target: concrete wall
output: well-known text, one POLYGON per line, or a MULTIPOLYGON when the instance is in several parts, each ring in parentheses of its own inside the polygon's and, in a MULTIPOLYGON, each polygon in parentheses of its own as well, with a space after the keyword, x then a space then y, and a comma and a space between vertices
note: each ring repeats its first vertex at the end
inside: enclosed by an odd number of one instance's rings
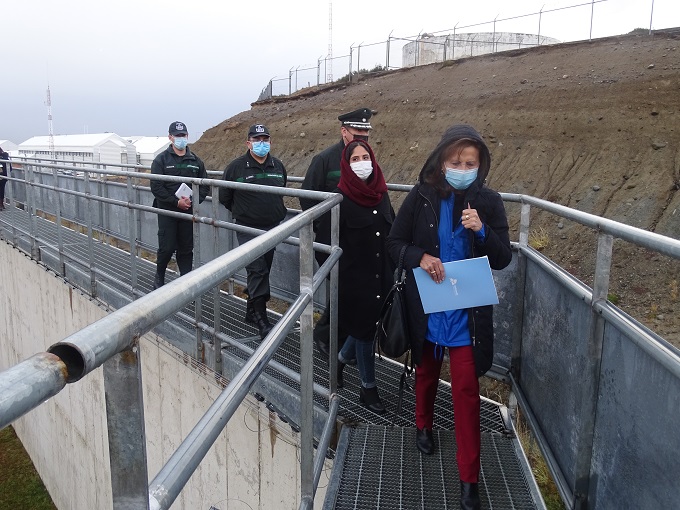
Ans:
MULTIPOLYGON (((299 436, 254 398, 249 398, 243 403, 174 504, 172 509, 245 508, 255 509, 294 508, 299 507, 299 436)), ((112 509, 103 373, 98 369, 12 424, 59 509, 112 509)), ((0 242, 0 283, 0 370, 4 370, 102 317, 107 313, 100 305, 67 284, 58 277, 4 242, 0 242)), ((141 343, 149 478, 152 479, 222 390, 222 385, 213 372, 189 359, 153 334, 146 334, 141 343)), ((315 503, 321 506, 328 476, 323 473, 315 503)))

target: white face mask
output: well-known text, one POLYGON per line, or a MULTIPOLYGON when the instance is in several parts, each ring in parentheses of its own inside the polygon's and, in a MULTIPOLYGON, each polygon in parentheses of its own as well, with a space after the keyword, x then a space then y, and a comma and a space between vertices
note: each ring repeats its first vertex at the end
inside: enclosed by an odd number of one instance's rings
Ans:
POLYGON ((373 170, 372 163, 370 160, 364 160, 351 163, 350 162, 350 166, 353 171, 361 180, 365 181, 371 174, 373 170))

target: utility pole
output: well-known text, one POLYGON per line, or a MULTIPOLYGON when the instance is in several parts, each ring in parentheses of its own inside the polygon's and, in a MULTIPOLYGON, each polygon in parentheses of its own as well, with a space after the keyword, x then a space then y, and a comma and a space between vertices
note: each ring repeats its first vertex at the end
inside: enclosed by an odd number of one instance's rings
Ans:
POLYGON ((48 114, 48 123, 49 145, 49 149, 52 159, 55 159, 55 151, 53 129, 52 117, 51 104, 51 96, 50 89, 48 84, 46 95, 46 103, 48 114))
POLYGON ((332 43, 332 25, 333 27, 332 19, 332 2, 329 2, 329 31, 328 50, 328 54, 327 58, 330 64, 328 67, 326 78, 326 83, 333 83, 333 65, 332 60, 333 56, 332 43))

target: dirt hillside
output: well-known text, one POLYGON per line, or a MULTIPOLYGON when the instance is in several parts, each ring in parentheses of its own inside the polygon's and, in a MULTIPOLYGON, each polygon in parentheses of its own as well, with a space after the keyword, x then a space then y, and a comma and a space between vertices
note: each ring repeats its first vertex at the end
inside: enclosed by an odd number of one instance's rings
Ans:
MULTIPOLYGON (((373 109, 371 141, 389 183, 415 183, 421 166, 447 126, 459 122, 471 123, 482 133, 492 150, 492 167, 487 185, 499 191, 531 195, 638 227, 680 239, 680 33, 656 33, 652 35, 631 35, 521 50, 396 71, 367 77, 352 85, 301 91, 294 97, 262 102, 207 131, 193 147, 210 169, 221 170, 233 158, 245 152, 246 128, 254 122, 266 123, 272 134, 272 152, 283 161, 291 175, 303 176, 314 154, 339 140, 338 114, 365 106, 373 109)), ((616 240, 610 291, 610 300, 680 348, 680 262, 616 240)), ((597 233, 578 224, 532 209, 531 244, 591 286, 597 233)), ((508 203, 512 240, 518 240, 519 207, 508 203)), ((397 206, 401 197, 393 195, 397 206)))

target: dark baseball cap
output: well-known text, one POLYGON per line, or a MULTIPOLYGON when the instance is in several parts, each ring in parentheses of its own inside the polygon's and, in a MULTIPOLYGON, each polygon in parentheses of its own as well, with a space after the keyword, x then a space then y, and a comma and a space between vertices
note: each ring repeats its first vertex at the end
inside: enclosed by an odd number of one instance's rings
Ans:
POLYGON ((262 124, 255 124, 250 127, 248 133, 248 138, 260 136, 266 136, 270 137, 270 134, 266 126, 262 124))
POLYGON ((169 133, 170 135, 175 136, 179 134, 183 134, 188 135, 188 132, 186 126, 183 122, 177 121, 175 121, 170 124, 169 129, 169 133))
POLYGON ((370 130, 372 127, 369 120, 374 113, 368 108, 361 108, 354 111, 340 115, 338 118, 344 126, 350 127, 361 130, 370 130))

